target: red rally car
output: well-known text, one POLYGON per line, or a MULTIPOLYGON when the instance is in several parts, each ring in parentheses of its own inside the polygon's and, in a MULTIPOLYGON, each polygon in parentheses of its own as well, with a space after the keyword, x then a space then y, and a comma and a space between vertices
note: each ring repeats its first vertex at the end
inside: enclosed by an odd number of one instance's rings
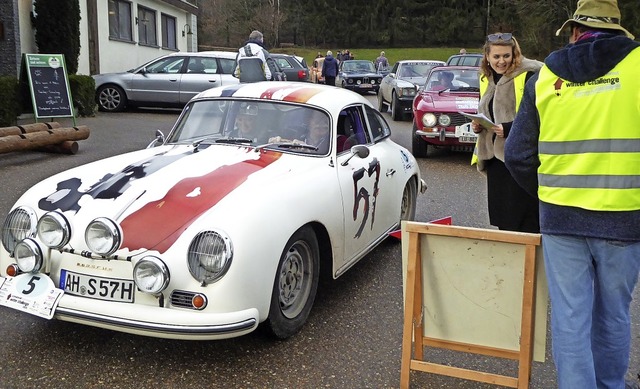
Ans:
POLYGON ((412 145, 412 152, 415 157, 427 157, 428 146, 439 148, 448 148, 456 150, 472 152, 477 138, 476 134, 471 130, 470 121, 461 112, 473 114, 477 113, 479 98, 479 78, 478 67, 468 66, 440 66, 432 69, 426 82, 414 99, 412 109, 414 115, 412 145))

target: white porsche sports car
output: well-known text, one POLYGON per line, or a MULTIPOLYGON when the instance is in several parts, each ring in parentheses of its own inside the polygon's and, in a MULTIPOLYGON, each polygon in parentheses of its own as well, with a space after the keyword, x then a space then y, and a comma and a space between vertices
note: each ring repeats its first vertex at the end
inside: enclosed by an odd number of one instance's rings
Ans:
POLYGON ((141 335, 179 339, 219 339, 244 335, 262 325, 277 338, 288 338, 302 328, 312 308, 321 272, 338 278, 399 226, 399 221, 414 219, 417 195, 426 189, 413 155, 390 139, 390 128, 378 111, 363 96, 345 89, 297 82, 267 82, 220 87, 202 92, 191 100, 166 138, 162 133, 147 149, 108 158, 57 174, 28 189, 12 208, 2 225, 0 255, 0 305, 49 319, 58 319, 141 335))

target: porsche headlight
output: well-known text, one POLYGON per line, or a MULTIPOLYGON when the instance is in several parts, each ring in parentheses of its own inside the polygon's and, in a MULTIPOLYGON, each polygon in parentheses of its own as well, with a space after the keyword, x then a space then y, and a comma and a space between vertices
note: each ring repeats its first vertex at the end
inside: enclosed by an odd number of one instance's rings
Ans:
POLYGON ((188 264, 191 275, 197 280, 203 284, 207 284, 215 282, 225 274, 230 266, 233 255, 233 250, 230 238, 224 233, 220 231, 203 231, 196 235, 189 246, 188 253, 188 264))
POLYGON ((27 238, 18 243, 15 248, 15 259, 18 266, 23 273, 36 273, 41 270, 43 263, 43 258, 42 251, 36 242, 32 238, 27 238))
POLYGON ((48 247, 58 249, 66 245, 69 241, 71 233, 71 228, 66 218, 61 214, 57 212, 48 212, 42 217, 40 219, 37 225, 37 234, 41 241, 48 247))
POLYGON ((153 294, 157 294, 165 290, 169 283, 170 277, 168 268, 163 261, 156 257, 150 256, 146 256, 135 264, 133 271, 133 275, 134 281, 139 289, 144 292, 153 294))
POLYGON ((422 122, 425 127, 432 127, 436 125, 437 121, 437 120, 436 116, 432 113, 425 113, 422 118, 422 122))
POLYGON ((95 218, 88 226, 85 232, 85 240, 87 245, 91 251, 100 255, 107 256, 112 254, 119 248, 121 241, 121 235, 116 223, 106 218, 95 218))
POLYGON ((34 237, 36 233, 37 219, 36 213, 30 208, 21 206, 12 210, 6 218, 1 233, 3 247, 10 253, 13 253, 18 243, 22 240, 29 237, 34 237))
POLYGON ((451 123, 451 118, 449 115, 443 114, 438 118, 439 125, 446 127, 450 125, 451 123))

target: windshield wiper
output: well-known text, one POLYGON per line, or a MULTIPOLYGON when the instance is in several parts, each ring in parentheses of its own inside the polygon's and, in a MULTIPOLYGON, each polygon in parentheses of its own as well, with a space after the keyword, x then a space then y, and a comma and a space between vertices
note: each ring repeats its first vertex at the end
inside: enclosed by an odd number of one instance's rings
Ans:
POLYGON ((253 140, 248 138, 236 137, 226 137, 224 138, 219 138, 215 140, 215 143, 226 143, 230 144, 239 143, 249 143, 249 144, 253 143, 253 140))
POLYGON ((264 148, 269 147, 275 147, 291 149, 294 148, 301 148, 316 151, 318 150, 318 147, 311 145, 301 141, 290 141, 286 140, 288 141, 272 142, 256 147, 256 151, 259 151, 264 148))

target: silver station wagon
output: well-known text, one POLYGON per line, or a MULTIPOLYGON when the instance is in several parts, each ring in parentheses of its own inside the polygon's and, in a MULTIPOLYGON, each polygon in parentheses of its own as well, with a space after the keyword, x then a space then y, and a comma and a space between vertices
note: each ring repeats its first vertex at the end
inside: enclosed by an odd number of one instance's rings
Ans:
POLYGON ((233 76, 237 52, 213 51, 202 52, 178 52, 157 58, 137 68, 119 73, 110 73, 94 75, 96 86, 96 101, 100 110, 108 112, 118 112, 132 106, 181 108, 198 93, 210 88, 240 83, 238 79, 233 76))

